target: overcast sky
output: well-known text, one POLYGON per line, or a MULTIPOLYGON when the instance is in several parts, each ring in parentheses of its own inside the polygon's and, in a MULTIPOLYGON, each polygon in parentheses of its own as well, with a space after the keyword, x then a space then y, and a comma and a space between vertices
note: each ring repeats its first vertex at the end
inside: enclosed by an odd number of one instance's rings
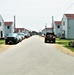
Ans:
POLYGON ((6 21, 13 21, 14 14, 16 17, 16 27, 21 27, 21 28, 23 27, 30 30, 34 30, 39 31, 43 29, 44 27, 45 29, 45 25, 47 22, 47 27, 50 27, 52 22, 52 16, 54 16, 54 20, 62 21, 61 20, 64 13, 74 13, 74 5, 71 4, 73 4, 74 2, 74 0, 0 0, 0 13, 2 16, 5 22, 6 21), (69 7, 70 7, 67 11, 64 11, 69 7), (70 5, 73 5, 71 7, 70 6, 70 5))

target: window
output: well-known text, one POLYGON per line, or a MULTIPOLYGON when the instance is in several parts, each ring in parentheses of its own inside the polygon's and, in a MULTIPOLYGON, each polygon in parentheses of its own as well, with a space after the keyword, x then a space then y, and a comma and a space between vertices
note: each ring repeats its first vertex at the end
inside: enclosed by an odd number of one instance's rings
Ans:
POLYGON ((0 21, 0 25, 1 27, 1 23, 0 21))
POLYGON ((11 26, 7 26, 7 29, 11 28, 9 27, 11 26))
POLYGON ((59 24, 57 27, 58 28, 60 28, 59 24))
POLYGON ((63 25, 65 25, 65 22, 63 22, 63 25))

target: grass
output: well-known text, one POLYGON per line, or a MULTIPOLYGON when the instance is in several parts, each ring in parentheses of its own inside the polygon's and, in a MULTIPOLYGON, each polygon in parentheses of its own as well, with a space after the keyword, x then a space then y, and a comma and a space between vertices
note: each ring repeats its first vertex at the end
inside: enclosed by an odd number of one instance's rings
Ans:
POLYGON ((69 45, 67 44, 71 41, 70 40, 62 39, 57 38, 56 41, 57 44, 61 44, 65 46, 65 45, 69 45))
POLYGON ((74 52, 74 47, 71 47, 67 44, 72 40, 61 39, 57 38, 56 41, 56 43, 62 45, 67 48, 74 52))
POLYGON ((69 49, 73 52, 74 52, 74 47, 66 46, 65 47, 69 49))
POLYGON ((4 44, 5 42, 5 40, 1 39, 0 40, 0 44, 4 44))

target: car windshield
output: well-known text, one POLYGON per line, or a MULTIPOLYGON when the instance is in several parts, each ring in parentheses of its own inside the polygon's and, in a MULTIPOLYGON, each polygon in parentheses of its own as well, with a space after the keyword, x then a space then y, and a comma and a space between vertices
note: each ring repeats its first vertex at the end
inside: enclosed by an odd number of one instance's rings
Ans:
POLYGON ((18 35, 15 33, 10 33, 9 32, 8 37, 14 37, 18 35))

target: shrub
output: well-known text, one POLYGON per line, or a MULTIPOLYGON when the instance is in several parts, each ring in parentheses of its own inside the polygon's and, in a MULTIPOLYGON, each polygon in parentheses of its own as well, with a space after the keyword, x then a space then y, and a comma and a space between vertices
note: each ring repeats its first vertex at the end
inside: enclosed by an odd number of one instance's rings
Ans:
POLYGON ((74 40, 73 40, 69 42, 69 46, 74 47, 74 40))

